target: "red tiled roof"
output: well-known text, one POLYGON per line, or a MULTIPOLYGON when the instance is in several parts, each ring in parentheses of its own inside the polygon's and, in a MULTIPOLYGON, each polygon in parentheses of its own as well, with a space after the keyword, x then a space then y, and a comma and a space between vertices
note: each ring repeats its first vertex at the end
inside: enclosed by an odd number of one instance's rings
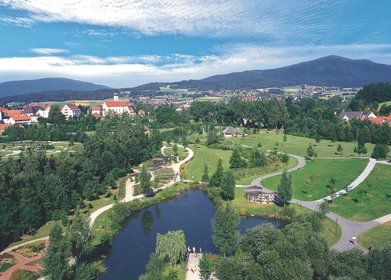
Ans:
POLYGON ((101 110, 102 109, 101 106, 92 106, 88 109, 92 111, 101 110))
POLYGON ((72 110, 80 110, 78 106, 76 104, 71 103, 69 104, 65 104, 72 110))
POLYGON ((106 101, 105 103, 107 107, 127 107, 129 106, 128 102, 122 101, 106 101))
POLYGON ((2 131, 11 126, 13 125, 9 124, 0 124, 0 131, 2 131))
POLYGON ((100 114, 96 113, 95 113, 93 115, 95 118, 100 119, 104 117, 100 114))
POLYGON ((36 107, 45 107, 45 104, 37 103, 30 103, 29 106, 36 107))
POLYGON ((2 112, 4 112, 4 113, 10 117, 13 116, 22 115, 22 111, 24 110, 7 110, 2 112))
POLYGON ((14 119, 16 121, 30 121, 31 119, 29 116, 17 115, 13 116, 12 115, 12 119, 14 119))
POLYGON ((48 104, 42 109, 45 110, 52 107, 54 105, 52 104, 48 104))

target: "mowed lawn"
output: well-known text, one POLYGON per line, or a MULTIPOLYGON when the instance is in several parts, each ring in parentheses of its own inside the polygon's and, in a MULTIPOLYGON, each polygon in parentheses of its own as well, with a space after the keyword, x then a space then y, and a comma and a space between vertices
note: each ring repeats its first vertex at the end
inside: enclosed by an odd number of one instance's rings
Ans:
POLYGON ((194 179, 200 181, 203 174, 204 166, 206 164, 209 170, 209 177, 215 172, 218 160, 221 158, 223 162, 224 171, 229 168, 229 160, 233 152, 230 150, 211 149, 206 147, 207 146, 199 145, 197 146, 193 146, 189 147, 194 151, 194 156, 192 160, 186 165, 187 178, 194 176, 194 179))
MULTIPOLYGON (((309 144, 312 144, 314 149, 318 155, 319 158, 341 157, 337 154, 337 148, 339 143, 343 148, 342 157, 351 157, 356 156, 353 152, 354 148, 358 144, 355 142, 332 142, 328 140, 323 140, 318 144, 314 139, 297 136, 287 135, 287 141, 283 142, 283 133, 270 132, 262 130, 260 134, 252 135, 244 137, 231 138, 234 142, 256 147, 260 142, 266 150, 273 150, 276 146, 279 151, 281 151, 300 156, 306 156, 306 151, 309 144), (278 141, 278 146, 275 145, 278 141)), ((364 156, 369 157, 373 151, 374 145, 369 143, 365 144, 369 152, 364 156)))
POLYGON ((388 223, 383 224, 372 229, 359 235, 358 240, 361 245, 365 248, 370 248, 368 247, 377 248, 382 248, 386 246, 391 244, 391 222, 386 222, 388 223))
POLYGON ((353 220, 364 221, 375 219, 391 213, 391 166, 387 165, 377 164, 374 169, 365 181, 347 195, 347 196, 334 199, 330 206, 330 210, 340 215, 353 220))
MULTIPOLYGON (((248 201, 245 197, 244 188, 235 188, 235 198, 232 202, 233 207, 242 215, 257 216, 266 216, 271 217, 278 216, 282 208, 274 204, 259 204, 248 201)), ((335 222, 328 218, 326 218, 322 223, 321 231, 321 235, 327 240, 327 243, 331 246, 333 245, 340 239, 342 232, 340 227, 335 225, 335 222)), ((293 208, 298 215, 311 213, 312 211, 308 209, 298 205, 294 204, 287 206, 293 208)))
MULTIPOLYGON (((335 190, 340 190, 355 180, 362 172, 368 163, 368 159, 315 159, 317 160, 307 161, 305 167, 302 169, 291 173, 292 181, 293 197, 302 200, 316 200, 331 194, 330 189, 328 186, 331 178, 336 179, 335 190)), ((263 181, 264 186, 272 190, 277 191, 281 178, 281 176, 277 176, 263 181)))

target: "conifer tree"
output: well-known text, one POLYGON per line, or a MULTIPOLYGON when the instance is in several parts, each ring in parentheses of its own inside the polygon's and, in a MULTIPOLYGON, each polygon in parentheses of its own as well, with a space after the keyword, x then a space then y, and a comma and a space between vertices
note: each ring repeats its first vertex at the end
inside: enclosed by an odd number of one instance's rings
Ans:
POLYGON ((283 202, 285 204, 289 203, 289 202, 292 198, 292 194, 291 177, 287 170, 285 169, 282 175, 280 183, 278 186, 278 194, 280 198, 283 202))

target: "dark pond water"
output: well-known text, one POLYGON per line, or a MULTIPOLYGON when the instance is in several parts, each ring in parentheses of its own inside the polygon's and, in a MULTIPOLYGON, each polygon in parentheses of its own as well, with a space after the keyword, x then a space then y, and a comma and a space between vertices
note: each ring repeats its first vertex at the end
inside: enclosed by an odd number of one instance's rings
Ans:
MULTIPOLYGON (((99 280, 137 280, 139 275, 144 272, 146 263, 148 262, 150 254, 154 251, 157 233, 163 234, 170 230, 177 230, 182 229, 186 237, 187 245, 191 247, 202 248, 202 252, 218 252, 212 242, 211 220, 214 216, 215 210, 214 205, 203 191, 188 191, 171 200, 166 201, 154 206, 145 209, 131 216, 128 220, 123 229, 113 240, 113 244, 112 249, 105 262, 107 272, 100 276, 99 280)), ((274 220, 257 217, 241 218, 240 229, 244 233, 246 229, 262 223, 272 223, 277 227, 281 227, 281 222, 274 220)))

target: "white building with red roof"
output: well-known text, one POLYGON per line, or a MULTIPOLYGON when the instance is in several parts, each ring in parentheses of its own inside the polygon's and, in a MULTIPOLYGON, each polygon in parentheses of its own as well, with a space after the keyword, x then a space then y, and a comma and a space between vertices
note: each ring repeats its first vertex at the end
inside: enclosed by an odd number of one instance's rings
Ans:
POLYGON ((129 108, 131 108, 128 102, 124 101, 105 101, 103 104, 102 108, 102 112, 103 116, 114 115, 121 115, 124 113, 125 113, 130 115, 132 111, 134 113, 133 107, 131 111, 129 108))
POLYGON ((37 113, 40 117, 44 118, 48 118, 49 116, 50 111, 53 106, 53 104, 47 104, 46 106, 41 109, 39 109, 37 113))
POLYGON ((79 107, 75 104, 71 103, 67 104, 64 104, 66 105, 60 107, 61 113, 65 116, 66 120, 68 120, 72 118, 76 118, 80 117, 81 113, 81 111, 79 107))
POLYGON ((16 124, 29 125, 31 124, 31 118, 29 116, 19 115, 14 115, 16 116, 11 116, 8 121, 8 124, 12 124, 12 125, 16 124))

